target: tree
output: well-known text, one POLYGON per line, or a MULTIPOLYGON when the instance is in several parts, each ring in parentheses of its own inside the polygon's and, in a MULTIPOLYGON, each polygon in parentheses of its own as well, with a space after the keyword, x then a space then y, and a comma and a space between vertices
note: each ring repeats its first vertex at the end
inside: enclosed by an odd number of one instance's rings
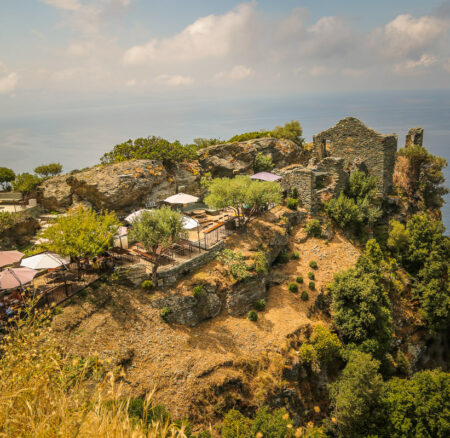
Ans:
POLYGON ((258 152, 255 157, 254 164, 253 168, 255 173, 256 172, 269 171, 273 169, 274 165, 273 162, 272 157, 270 154, 266 155, 261 152, 258 152))
POLYGON ((378 371, 380 363, 372 358, 370 354, 354 351, 350 355, 349 361, 337 381, 331 385, 330 394, 333 410, 332 415, 336 420, 337 436, 345 438, 354 438, 373 436, 383 436, 385 415, 383 404, 384 387, 382 378, 378 371))
POLYGON ((224 141, 216 138, 209 138, 211 139, 203 138, 194 138, 193 143, 199 148, 197 149, 202 149, 211 146, 219 144, 224 143, 224 141))
POLYGON ((276 138, 282 138, 287 139, 292 141, 300 146, 302 145, 304 140, 302 137, 302 128, 299 121, 293 121, 286 123, 283 127, 279 126, 275 127, 272 132, 272 136, 276 138))
POLYGON ((55 176, 61 173, 62 171, 62 165, 59 163, 49 163, 51 164, 43 165, 39 166, 34 169, 34 172, 40 176, 41 178, 45 178, 51 176, 55 176))
POLYGON ((4 167, 0 167, 0 184, 2 184, 3 188, 3 190, 5 190, 9 187, 9 183, 11 183, 15 178, 16 177, 14 171, 8 168, 4 167))
POLYGON ((54 252, 62 256, 69 256, 79 263, 82 258, 97 256, 111 248, 113 244, 113 239, 117 232, 120 224, 115 214, 107 212, 98 213, 91 209, 79 207, 68 212, 67 216, 59 216, 56 220, 54 224, 41 232, 39 237, 46 239, 40 246, 49 251, 54 252))
POLYGON ((397 159, 394 174, 394 183, 399 193, 413 209, 413 211, 428 209, 435 211, 440 209, 444 202, 443 196, 448 193, 448 189, 443 186, 445 179, 442 171, 447 165, 447 161, 443 158, 439 156, 435 156, 428 152, 424 146, 414 145, 399 150, 397 154, 397 159))
POLYGON ((137 219, 133 221, 132 227, 129 233, 129 239, 142 243, 147 251, 152 257, 152 279, 154 284, 157 284, 157 271, 162 261, 163 251, 186 234, 182 224, 183 215, 177 211, 171 210, 168 206, 164 206, 159 209, 143 212, 137 219))
POLYGON ((24 194, 28 194, 34 191, 38 185, 42 182, 42 179, 35 175, 25 172, 17 175, 12 185, 14 190, 18 191, 24 194))
POLYGON ((211 181, 208 187, 209 193, 205 199, 206 204, 214 208, 226 208, 230 207, 235 210, 238 220, 240 226, 244 226, 257 214, 269 206, 269 204, 280 204, 282 199, 281 187, 278 183, 253 180, 247 176, 237 176, 234 178, 218 178, 211 181))
POLYGON ((314 326, 314 328, 309 340, 317 353, 318 358, 321 363, 328 363, 334 360, 339 357, 341 349, 341 344, 336 334, 330 332, 325 326, 321 325, 314 326))
POLYGON ((394 378, 387 382, 385 397, 386 410, 389 416, 388 427, 388 436, 394 438, 442 438, 450 436, 450 374, 437 370, 426 370, 414 374, 411 379, 394 378))

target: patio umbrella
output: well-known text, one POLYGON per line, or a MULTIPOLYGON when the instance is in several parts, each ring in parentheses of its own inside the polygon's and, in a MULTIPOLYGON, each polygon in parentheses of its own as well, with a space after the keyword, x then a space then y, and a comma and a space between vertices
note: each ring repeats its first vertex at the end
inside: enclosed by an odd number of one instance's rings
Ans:
POLYGON ((42 253, 23 259, 21 263, 21 266, 33 269, 50 269, 59 267, 70 263, 70 258, 63 258, 57 254, 51 253, 42 253))
POLYGON ((166 198, 164 201, 171 204, 186 204, 193 203, 197 202, 199 198, 198 197, 183 193, 179 193, 166 198))
POLYGON ((24 255, 24 254, 18 251, 12 250, 10 251, 0 251, 0 267, 7 266, 16 263, 20 261, 24 255))
POLYGON ((22 268, 9 268, 1 272, 0 273, 0 289, 10 289, 20 287, 27 283, 31 282, 37 273, 37 271, 29 268, 24 267, 22 268))
POLYGON ((192 218, 187 216, 183 216, 182 222, 183 224, 183 228, 187 230, 190 230, 198 227, 199 226, 199 222, 196 220, 192 218))
POLYGON ((282 177, 278 175, 273 174, 268 172, 260 172, 251 176, 251 179, 254 179, 264 181, 271 181, 271 182, 280 180, 282 177))
POLYGON ((147 211, 151 211, 153 210, 146 209, 142 209, 132 213, 125 218, 126 221, 130 223, 131 223, 142 215, 143 212, 147 211))

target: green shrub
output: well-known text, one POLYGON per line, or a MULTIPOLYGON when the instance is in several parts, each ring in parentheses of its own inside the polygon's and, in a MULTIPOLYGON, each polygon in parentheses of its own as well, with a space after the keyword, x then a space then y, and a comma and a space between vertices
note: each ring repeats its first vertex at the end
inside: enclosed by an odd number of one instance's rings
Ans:
POLYGON ((296 251, 294 251, 291 255, 291 259, 294 260, 298 260, 300 257, 298 252, 296 251))
POLYGON ((172 312, 171 308, 167 307, 165 307, 161 309, 160 315, 162 319, 166 320, 167 316, 172 312))
POLYGON ((235 251, 228 249, 222 251, 219 257, 219 261, 228 268, 232 276, 237 280, 243 280, 249 277, 250 275, 249 267, 247 265, 244 257, 240 251, 235 251))
POLYGON ((303 290, 301 294, 301 299, 304 301, 308 301, 309 299, 309 295, 307 291, 305 290, 303 290))
POLYGON ((290 283, 288 286, 288 290, 293 293, 297 293, 298 291, 298 284, 296 283, 290 283))
POLYGON ((275 263, 281 264, 285 264, 289 262, 289 256, 285 251, 281 251, 277 257, 275 261, 275 263))
POLYGON ((331 333, 324 325, 318 325, 314 327, 313 331, 309 340, 314 347, 318 355, 318 357, 321 363, 326 363, 330 362, 339 357, 341 349, 341 344, 338 337, 335 333, 331 333))
POLYGON ((221 436, 224 438, 247 438, 253 436, 252 431, 252 420, 236 410, 231 410, 225 415, 221 430, 221 436))
POLYGON ((322 235, 322 230, 320 221, 317 219, 313 219, 306 225, 305 230, 307 234, 309 237, 313 237, 320 238, 322 235))
POLYGON ((313 269, 317 269, 318 267, 318 265, 316 261, 313 260, 309 262, 309 266, 313 269))
POLYGON ((254 322, 258 320, 258 315, 256 311, 252 310, 248 313, 248 318, 249 320, 254 322))
POLYGON ((149 280, 144 280, 141 285, 142 288, 148 290, 150 290, 153 286, 153 281, 149 280))
POLYGON ((263 273, 267 272, 268 266, 267 259, 265 254, 263 251, 259 251, 256 255, 254 261, 255 269, 257 273, 263 273))
POLYGON ((296 282, 300 284, 303 284, 304 281, 302 276, 297 276, 296 278, 296 282))
POLYGON ((309 284, 309 289, 311 290, 315 290, 315 283, 314 281, 310 281, 309 284))
POLYGON ((256 173, 266 171, 270 171, 273 169, 274 165, 271 154, 266 155, 261 152, 258 152, 255 157, 254 164, 254 170, 256 173))
POLYGON ((266 301, 263 299, 259 299, 261 300, 256 301, 254 305, 254 308, 258 311, 263 311, 265 309, 266 305, 266 301))
POLYGON ((290 209, 295 211, 298 208, 299 200, 294 198, 289 197, 287 198, 286 199, 286 206, 290 209))
POLYGON ((301 360, 305 363, 310 364, 312 363, 317 362, 318 358, 317 353, 313 346, 308 343, 304 343, 300 346, 299 351, 299 356, 301 360))
POLYGON ((198 298, 203 294, 204 290, 202 285, 196 285, 193 289, 193 296, 196 298, 198 298))
POLYGON ((62 308, 57 306, 58 307, 54 307, 53 311, 54 315, 58 315, 63 313, 63 309, 62 308))
POLYGON ((315 274, 312 272, 308 272, 308 278, 311 280, 315 280, 315 274))
POLYGON ((291 190, 290 195, 290 197, 298 200, 299 198, 299 193, 297 187, 295 187, 291 190))

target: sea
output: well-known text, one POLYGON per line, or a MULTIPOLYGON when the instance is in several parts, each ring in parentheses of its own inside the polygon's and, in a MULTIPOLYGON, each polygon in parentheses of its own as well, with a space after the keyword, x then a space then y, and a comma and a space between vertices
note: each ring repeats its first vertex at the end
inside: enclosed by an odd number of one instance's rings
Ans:
MULTIPOLYGON (((333 126, 341 119, 348 116, 357 117, 370 127, 384 134, 396 133, 398 137, 398 146, 403 148, 406 134, 410 128, 421 126, 424 130, 424 145, 434 154, 442 156, 450 162, 450 90, 355 92, 323 92, 261 96, 220 97, 198 98, 194 95, 181 97, 160 95, 156 98, 112 96, 86 100, 74 100, 59 104, 34 105, 22 108, 20 103, 13 103, 10 111, 0 110, 0 166, 12 167, 16 172, 30 171, 39 164, 56 161, 62 163, 65 171, 97 164, 102 154, 110 150, 114 145, 133 138, 155 135, 172 140, 191 142, 193 138, 199 137, 227 139, 238 133, 263 129, 270 129, 291 120, 300 120, 306 141, 311 141, 313 135, 333 126)), ((443 220, 448 232, 450 228, 450 199, 448 195, 443 210, 443 220)), ((450 168, 446 167, 445 174, 448 186, 450 186, 450 168)))

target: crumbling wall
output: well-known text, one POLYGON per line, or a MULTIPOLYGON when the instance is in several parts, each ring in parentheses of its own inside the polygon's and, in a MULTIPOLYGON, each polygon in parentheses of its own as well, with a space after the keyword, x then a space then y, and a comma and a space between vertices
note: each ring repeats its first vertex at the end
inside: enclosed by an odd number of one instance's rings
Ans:
POLYGON ((307 210, 310 211, 314 210, 316 206, 315 187, 315 177, 314 172, 312 169, 304 167, 300 165, 293 165, 282 169, 279 173, 282 177, 281 182, 282 190, 288 193, 291 192, 294 188, 297 189, 302 206, 307 210))
POLYGON ((423 140, 424 132, 423 128, 419 127, 415 128, 411 128, 408 132, 406 136, 405 143, 405 147, 410 147, 408 146, 416 145, 423 146, 423 140))
POLYGON ((350 170, 354 162, 362 159, 368 170, 369 174, 376 176, 378 179, 379 191, 384 194, 389 193, 392 187, 392 179, 397 148, 397 137, 395 134, 389 135, 383 135, 368 127, 359 120, 353 117, 349 117, 342 120, 335 126, 327 130, 320 133, 313 137, 313 148, 312 155, 316 161, 321 160, 327 157, 342 157, 345 161, 347 170, 350 170))

